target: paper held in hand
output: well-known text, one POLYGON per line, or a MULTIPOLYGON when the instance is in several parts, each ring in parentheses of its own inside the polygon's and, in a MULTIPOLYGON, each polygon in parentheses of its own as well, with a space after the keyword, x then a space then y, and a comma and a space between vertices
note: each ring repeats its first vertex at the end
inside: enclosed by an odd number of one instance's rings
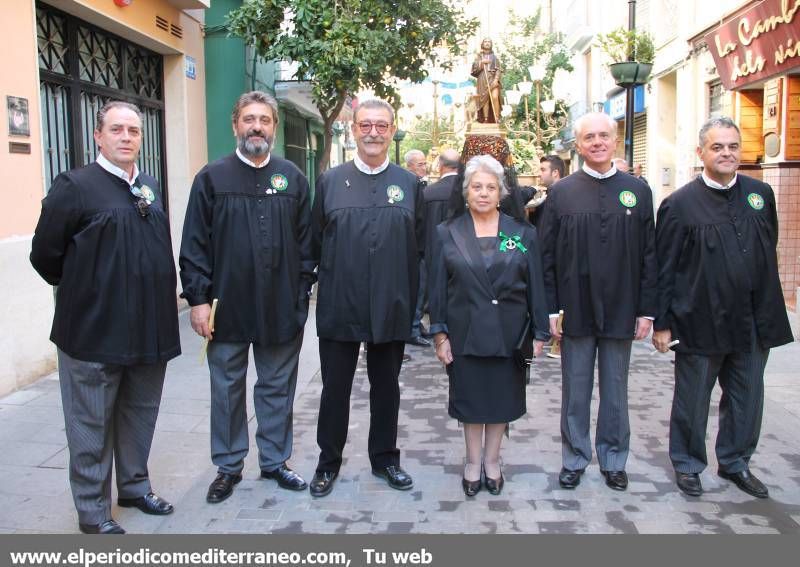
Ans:
MULTIPOLYGON (((214 329, 214 325, 215 315, 219 299, 215 298, 212 303, 208 326, 213 334, 214 329)), ((199 358, 201 364, 204 363, 208 346, 209 340, 208 338, 205 338, 202 346, 200 352, 199 358)))

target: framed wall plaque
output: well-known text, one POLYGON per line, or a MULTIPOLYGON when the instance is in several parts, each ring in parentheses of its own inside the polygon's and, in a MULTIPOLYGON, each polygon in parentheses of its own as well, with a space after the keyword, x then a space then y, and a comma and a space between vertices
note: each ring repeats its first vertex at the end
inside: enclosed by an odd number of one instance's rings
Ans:
POLYGON ((28 105, 28 99, 14 96, 7 96, 8 129, 9 135, 18 136, 30 136, 29 110, 28 105))

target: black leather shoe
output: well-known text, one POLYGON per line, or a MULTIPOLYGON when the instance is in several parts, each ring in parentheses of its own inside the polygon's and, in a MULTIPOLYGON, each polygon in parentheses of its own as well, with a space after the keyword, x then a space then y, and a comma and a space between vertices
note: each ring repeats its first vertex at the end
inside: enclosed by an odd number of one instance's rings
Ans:
POLYGON ((501 472, 500 479, 493 479, 487 476, 485 478, 485 484, 488 492, 493 495, 499 495, 503 489, 504 483, 504 478, 501 472))
POLYGON ((769 498, 768 488, 746 468, 745 470, 735 473, 727 473, 721 470, 718 471, 718 476, 731 481, 741 490, 757 498, 769 498))
POLYGON ((232 494, 234 486, 242 480, 241 474, 219 473, 215 479, 210 485, 208 491, 206 500, 210 503, 219 503, 227 499, 232 494))
POLYGON ((626 472, 624 471, 601 471, 606 480, 606 485, 614 490, 625 491, 628 485, 628 478, 626 472))
POLYGON ((114 535, 119 535, 127 533, 115 520, 111 519, 99 524, 86 524, 80 523, 79 528, 82 533, 87 534, 114 535))
POLYGON ((425 347, 429 347, 432 345, 431 341, 421 336, 417 336, 409 339, 406 343, 416 346, 425 347))
POLYGON ((398 465, 391 465, 389 466, 378 469, 373 468, 372 471, 373 475, 385 479, 390 487, 399 490, 408 490, 413 488, 413 478, 398 465))
POLYGON ((324 471, 317 471, 314 476, 309 486, 309 489, 312 496, 319 497, 323 497, 328 495, 332 491, 335 481, 338 476, 338 472, 324 471))
POLYGON ((569 489, 574 489, 580 484, 582 475, 583 475, 585 469, 573 470, 562 468, 559 474, 559 483, 562 488, 569 489))
POLYGON ((171 514, 174 510, 173 505, 151 492, 141 497, 135 498, 118 498, 118 505, 122 507, 136 507, 145 514, 156 515, 166 515, 171 514))
POLYGON ((482 484, 481 479, 474 481, 469 481, 465 478, 462 477, 462 488, 466 496, 471 497, 475 496, 481 490, 482 484))
POLYGON ((676 483, 679 489, 689 496, 697 497, 702 495, 703 491, 699 475, 698 473, 684 473, 676 471, 676 483))
POLYGON ((261 477, 267 479, 273 479, 277 481, 278 485, 282 488, 290 490, 299 491, 305 490, 307 484, 301 476, 292 470, 284 463, 277 468, 271 471, 261 471, 261 477))

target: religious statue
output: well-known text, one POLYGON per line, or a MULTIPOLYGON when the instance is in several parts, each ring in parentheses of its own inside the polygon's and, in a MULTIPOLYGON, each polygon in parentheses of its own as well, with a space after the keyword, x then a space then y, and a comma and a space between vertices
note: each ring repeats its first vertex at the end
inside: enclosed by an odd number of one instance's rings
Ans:
POLYGON ((501 104, 501 70, 499 62, 493 51, 493 44, 491 39, 485 38, 481 44, 481 50, 477 55, 472 65, 471 73, 477 80, 477 93, 478 105, 477 120, 482 123, 499 123, 501 104))

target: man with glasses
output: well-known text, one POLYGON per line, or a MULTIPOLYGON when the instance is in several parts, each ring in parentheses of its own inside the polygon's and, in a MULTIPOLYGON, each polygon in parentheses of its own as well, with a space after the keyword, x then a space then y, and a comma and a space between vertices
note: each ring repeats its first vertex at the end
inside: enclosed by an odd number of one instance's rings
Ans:
POLYGON ((119 505, 155 515, 171 514, 174 506, 152 493, 147 464, 159 408, 167 361, 180 354, 177 314, 176 279, 168 221, 157 180, 139 171, 136 162, 142 142, 142 116, 136 105, 113 100, 98 110, 94 138, 100 152, 95 163, 58 175, 42 205, 42 210, 32 243, 31 262, 39 274, 51 285, 58 286, 51 340, 57 345, 61 393, 69 455, 69 477, 81 533, 122 534, 126 532, 111 517, 112 462, 115 466, 119 505))
POLYGON ((249 445, 246 405, 246 378, 251 344, 257 376, 252 396, 257 424, 256 437, 261 478, 274 479, 283 490, 304 490, 308 484, 287 465, 293 446, 293 407, 299 356, 308 309, 308 294, 314 279, 311 252, 309 189, 305 176, 292 162, 271 154, 278 118, 278 105, 274 98, 258 90, 242 94, 232 110, 232 129, 238 145, 234 152, 204 167, 195 178, 188 203, 179 262, 184 294, 191 307, 191 324, 196 333, 210 340, 208 354, 211 385, 211 458, 218 471, 205 497, 210 504, 225 501, 240 481, 249 445), (214 299, 219 300, 213 328, 209 320, 214 299))
POLYGON ((367 372, 370 383, 370 425, 368 449, 373 474, 386 480, 393 489, 407 490, 413 487, 413 480, 400 466, 400 453, 396 446, 400 394, 398 380, 405 344, 410 335, 418 287, 418 266, 424 233, 422 191, 416 175, 388 161, 388 152, 395 130, 393 109, 383 100, 366 100, 355 108, 352 131, 358 151, 352 161, 329 170, 318 178, 312 216, 314 257, 318 267, 317 325, 323 386, 318 420, 317 439, 321 451, 315 475, 310 484, 311 495, 320 497, 329 494, 338 475, 348 431, 350 396, 361 342, 367 342, 367 372))

